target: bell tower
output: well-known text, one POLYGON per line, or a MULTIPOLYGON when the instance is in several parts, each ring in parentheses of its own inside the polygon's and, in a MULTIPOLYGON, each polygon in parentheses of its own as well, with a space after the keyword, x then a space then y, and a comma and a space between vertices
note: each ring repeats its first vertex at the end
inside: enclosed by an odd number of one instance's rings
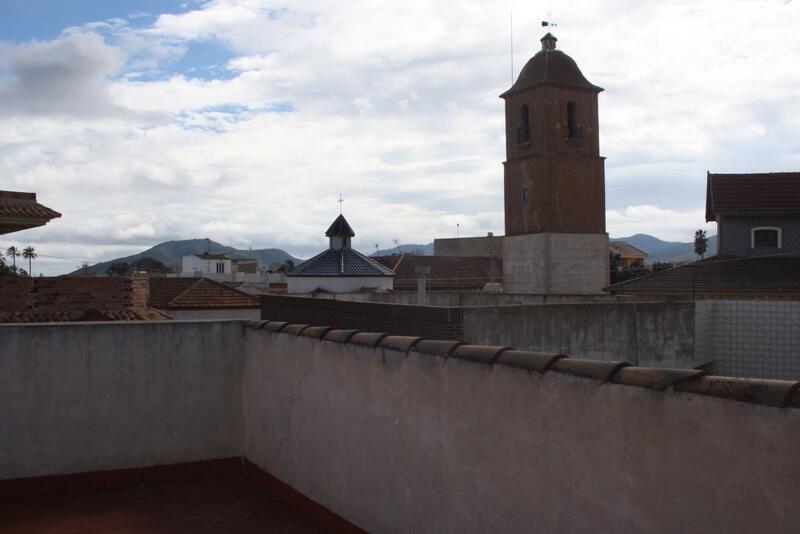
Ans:
POLYGON ((598 95, 603 89, 590 83, 583 75, 574 60, 556 48, 557 38, 548 32, 541 40, 541 49, 527 63, 510 89, 501 95, 505 102, 506 136, 506 157, 504 171, 505 236, 503 240, 503 290, 512 293, 556 294, 599 294, 609 283, 608 258, 608 236, 605 231, 604 159, 599 154, 598 95))
POLYGON ((584 77, 574 60, 556 48, 557 38, 548 32, 541 40, 541 50, 525 65, 513 86, 501 96, 505 101, 506 137, 506 159, 504 163, 505 231, 507 236, 546 232, 561 233, 605 233, 604 158, 599 155, 598 114, 598 95, 603 89, 592 84, 584 77))

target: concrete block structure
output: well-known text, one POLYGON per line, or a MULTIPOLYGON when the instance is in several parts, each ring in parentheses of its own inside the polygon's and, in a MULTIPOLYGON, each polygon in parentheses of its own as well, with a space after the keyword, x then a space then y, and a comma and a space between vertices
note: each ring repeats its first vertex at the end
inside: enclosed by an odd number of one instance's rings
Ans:
POLYGON ((548 232, 505 237, 503 249, 503 277, 504 291, 512 293, 545 294, 597 294, 608 284, 608 234, 557 234, 548 232))

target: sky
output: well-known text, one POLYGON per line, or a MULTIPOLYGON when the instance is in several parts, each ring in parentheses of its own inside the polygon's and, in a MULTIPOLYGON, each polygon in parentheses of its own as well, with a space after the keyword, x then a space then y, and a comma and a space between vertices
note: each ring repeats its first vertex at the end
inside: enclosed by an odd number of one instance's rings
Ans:
POLYGON ((40 255, 33 273, 62 274, 79 266, 135 253, 163 241, 205 237, 237 248, 279 248, 304 259, 326 247, 325 231, 341 207, 356 233, 352 245, 365 252, 399 243, 427 243, 440 236, 503 234, 504 107, 499 96, 540 46, 543 18, 554 20, 559 49, 573 57, 589 81, 606 89, 599 97, 601 155, 606 157, 607 229, 615 238, 644 232, 667 240, 690 241, 696 228, 717 232, 704 218, 706 172, 771 172, 800 170, 800 0, 638 0, 389 2, 376 0, 277 2, 257 0, 0 0, 0 189, 37 192, 41 202, 64 215, 41 228, 0 237, 0 247, 33 245, 40 255))

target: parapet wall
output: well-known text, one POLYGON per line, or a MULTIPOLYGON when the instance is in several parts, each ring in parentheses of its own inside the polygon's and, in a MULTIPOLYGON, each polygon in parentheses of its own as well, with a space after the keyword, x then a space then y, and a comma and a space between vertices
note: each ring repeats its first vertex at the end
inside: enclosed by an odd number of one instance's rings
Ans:
MULTIPOLYGON (((675 391, 679 389, 729 394, 744 383, 735 379, 697 378, 698 371, 625 370, 613 363, 560 360, 549 362, 551 356, 404 338, 336 332, 270 323, 263 329, 247 329, 245 376, 245 454, 248 459, 369 532, 593 532, 796 532, 800 527, 800 463, 796 460, 800 437, 800 410, 767 407, 675 391), (664 391, 611 383, 602 379, 659 387, 678 382, 664 391), (320 335, 347 343, 313 339, 320 335), (592 375, 601 380, 582 378, 576 374, 592 375)), ((774 398, 795 397, 795 385, 784 384, 774 398)), ((756 387, 763 393, 771 387, 764 383, 756 387)))
POLYGON ((242 419, 241 414, 242 327, 240 322, 170 323, 73 323, 0 326, 0 480, 160 465, 241 456, 242 419))

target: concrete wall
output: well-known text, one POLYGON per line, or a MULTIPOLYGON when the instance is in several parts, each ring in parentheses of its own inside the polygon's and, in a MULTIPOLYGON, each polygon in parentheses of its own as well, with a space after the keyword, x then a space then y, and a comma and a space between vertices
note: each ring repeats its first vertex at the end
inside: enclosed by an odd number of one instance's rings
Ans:
POLYGON ((481 256, 502 256, 503 248, 503 236, 487 236, 483 237, 447 238, 434 240, 434 256, 458 256, 462 257, 481 256))
POLYGON ((304 294, 310 293, 318 289, 322 289, 332 293, 341 293, 354 292, 366 288, 371 288, 389 290, 393 289, 393 277, 389 276, 377 277, 319 277, 287 276, 287 293, 304 294))
POLYGON ((554 294, 582 294, 601 293, 603 288, 609 285, 608 247, 608 234, 585 234, 539 233, 504 237, 503 245, 503 289, 510 293, 554 294))
POLYGON ((544 375, 498 365, 493 366, 431 356, 332 343, 251 329, 246 332, 245 399, 245 456, 301 492, 373 533, 459 532, 638 532, 799 532, 800 466, 796 456, 800 440, 800 410, 769 408, 714 398, 607 384, 551 372, 544 375))
POLYGON ((699 359, 714 360, 713 372, 722 375, 795 380, 800 379, 800 302, 784 300, 776 301, 752 300, 704 300, 697 303, 696 329, 698 342, 697 351, 699 359))
MULTIPOLYGON (((513 294, 502 292, 478 291, 430 291, 426 293, 427 306, 498 306, 518 304, 551 304, 593 302, 628 302, 638 300, 634 297, 604 294, 590 295, 561 295, 513 294)), ((336 294, 315 294, 313 298, 325 298, 343 300, 403 304, 414 305, 418 303, 416 291, 394 291, 385 293, 367 292, 336 294)))
POLYGON ((208 320, 259 320, 261 316, 261 307, 250 309, 219 309, 197 310, 167 310, 167 313, 177 320, 193 320, 197 319, 208 320))
POLYGON ((693 367, 698 364, 694 349, 695 330, 694 304, 689 302, 662 303, 596 303, 483 307, 465 308, 463 312, 464 320, 464 341, 471 344, 506 345, 525 350, 560 352, 577 357, 602 360, 623 360, 636 365, 666 367, 693 367))
POLYGON ((242 416, 241 405, 243 327, 239 322, 163 323, 111 323, 0 325, 0 479, 27 477, 168 464, 241 455, 242 416))

